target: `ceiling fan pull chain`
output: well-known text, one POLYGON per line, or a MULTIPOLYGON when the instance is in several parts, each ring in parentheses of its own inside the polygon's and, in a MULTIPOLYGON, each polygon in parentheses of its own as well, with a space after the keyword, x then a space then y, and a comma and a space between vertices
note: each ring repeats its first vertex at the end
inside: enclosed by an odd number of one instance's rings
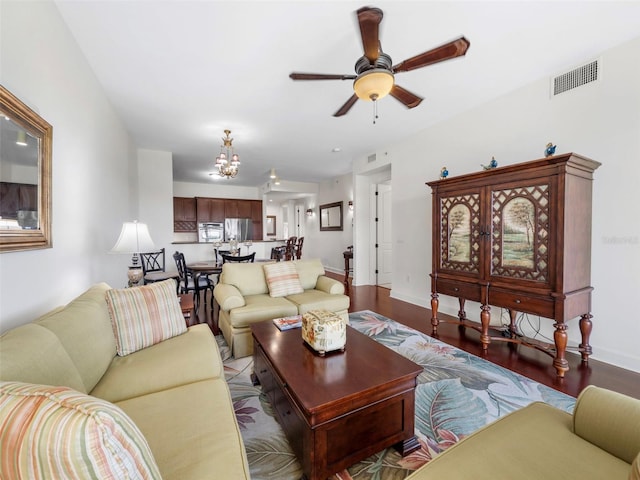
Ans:
POLYGON ((373 105, 373 114, 374 112, 373 124, 375 125, 378 118, 378 109, 377 102, 375 99, 372 101, 373 105))

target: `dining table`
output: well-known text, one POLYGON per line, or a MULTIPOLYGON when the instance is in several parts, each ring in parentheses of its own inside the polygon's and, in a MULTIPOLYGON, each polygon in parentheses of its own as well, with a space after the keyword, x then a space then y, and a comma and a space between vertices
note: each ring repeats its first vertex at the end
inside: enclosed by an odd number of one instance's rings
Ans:
MULTIPOLYGON (((193 275, 194 283, 196 287, 195 295, 199 296, 199 291, 198 287, 199 283, 199 277, 203 275, 205 276, 214 275, 216 276, 214 283, 219 282, 219 277, 222 271, 222 263, 214 260, 208 261, 199 261, 186 264, 186 268, 193 275)), ((214 335, 219 333, 216 308, 217 304, 212 294, 212 328, 214 335)))
POLYGON ((191 271, 200 275, 203 274, 207 275, 220 274, 222 271, 222 262, 210 261, 200 261, 192 263, 186 264, 186 268, 191 271))

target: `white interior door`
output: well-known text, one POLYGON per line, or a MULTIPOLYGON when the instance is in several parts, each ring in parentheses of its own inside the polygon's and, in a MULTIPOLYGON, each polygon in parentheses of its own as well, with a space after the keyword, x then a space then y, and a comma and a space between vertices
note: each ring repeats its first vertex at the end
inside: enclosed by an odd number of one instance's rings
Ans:
POLYGON ((390 184, 378 184, 377 207, 377 213, 378 217, 377 228, 377 271, 378 269, 377 281, 378 285, 391 286, 393 265, 392 260, 392 192, 390 184))

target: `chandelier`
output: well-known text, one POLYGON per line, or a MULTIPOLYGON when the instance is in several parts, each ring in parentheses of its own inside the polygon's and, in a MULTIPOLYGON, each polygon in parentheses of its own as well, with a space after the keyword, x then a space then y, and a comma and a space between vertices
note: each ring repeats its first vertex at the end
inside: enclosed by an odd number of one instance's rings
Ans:
POLYGON ((230 138, 231 130, 223 130, 227 137, 222 137, 223 143, 221 146, 220 154, 216 159, 215 165, 218 170, 219 177, 234 178, 237 174, 240 163, 238 154, 234 153, 232 143, 234 138, 230 138))

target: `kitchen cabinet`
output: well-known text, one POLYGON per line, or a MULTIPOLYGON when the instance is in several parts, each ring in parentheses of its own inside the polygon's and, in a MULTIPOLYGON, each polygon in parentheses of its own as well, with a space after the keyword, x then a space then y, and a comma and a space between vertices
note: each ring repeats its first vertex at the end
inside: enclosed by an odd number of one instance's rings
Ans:
POLYGON ((252 230, 253 240, 262 240, 262 200, 229 199, 202 197, 191 198, 181 197, 174 197, 174 232, 197 232, 197 223, 224 223, 226 218, 246 218, 252 220, 252 230))
POLYGON ((180 197, 173 197, 174 221, 174 232, 194 232, 197 230, 196 202, 196 198, 180 197))
POLYGON ((536 348, 554 357, 553 364, 560 378, 569 369, 565 354, 567 346, 567 322, 578 316, 582 342, 577 346, 585 364, 592 351, 589 341, 592 326, 590 273, 592 180, 599 163, 574 153, 570 153, 427 183, 432 189, 432 229, 433 239, 431 285, 432 332, 437 335, 439 295, 457 296, 460 308, 455 323, 481 331, 482 349, 487 350, 491 341, 507 341, 536 348), (554 344, 523 337, 518 330, 516 321, 518 313, 538 315, 554 321, 554 344), (491 306, 507 309, 510 321, 497 336, 490 336, 491 306), (468 320, 464 309, 466 299, 481 303, 480 324, 468 320))
POLYGON ((226 199, 224 201, 224 210, 226 218, 252 218, 252 200, 226 199))
POLYGON ((38 185, 8 182, 0 182, 0 217, 7 219, 17 219, 19 210, 38 211, 38 185))
POLYGON ((252 236, 253 240, 263 240, 263 227, 262 216, 263 210, 262 205, 262 201, 258 200, 251 201, 252 236))
POLYGON ((216 222, 223 223, 225 218, 225 200, 221 199, 202 197, 197 197, 196 199, 197 219, 198 223, 216 222))

